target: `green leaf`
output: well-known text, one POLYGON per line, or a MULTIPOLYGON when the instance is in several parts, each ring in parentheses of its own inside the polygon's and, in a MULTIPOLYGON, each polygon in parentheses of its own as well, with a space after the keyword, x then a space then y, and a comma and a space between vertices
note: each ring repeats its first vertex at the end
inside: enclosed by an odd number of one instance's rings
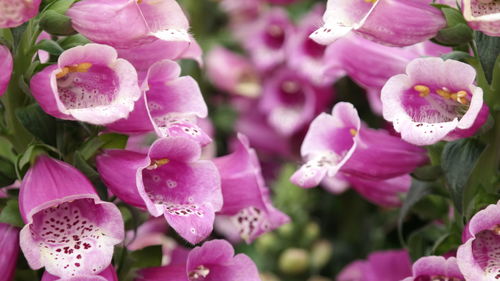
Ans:
POLYGON ((42 144, 35 144, 30 146, 21 154, 19 154, 15 162, 16 172, 18 179, 22 179, 24 175, 28 169, 34 162, 39 155, 44 154, 50 154, 59 157, 61 153, 54 148, 50 146, 42 144))
POLYGON ((54 117, 50 116, 43 111, 39 105, 35 103, 24 108, 21 108, 16 111, 16 115, 18 119, 25 128, 33 135, 38 139, 42 141, 47 144, 54 146, 56 145, 56 120, 54 117))
POLYGON ((470 42, 473 38, 472 30, 466 23, 461 23, 456 25, 442 29, 438 33, 434 39, 439 43, 443 45, 450 46, 455 46, 470 42))
POLYGON ((441 56, 442 59, 445 60, 451 59, 454 60, 463 61, 467 59, 471 59, 472 58, 468 53, 461 51, 454 51, 449 53, 448 53, 441 56))
POLYGON ((434 181, 438 179, 442 174, 442 170, 440 166, 430 165, 425 165, 427 166, 420 167, 414 170, 412 174, 413 177, 418 180, 425 181, 434 181))
POLYGON ((13 150, 13 146, 11 142, 7 139, 3 137, 0 137, 0 156, 10 160, 10 161, 15 162, 16 158, 16 156, 13 150))
POLYGON ((78 169, 91 181, 99 195, 101 199, 106 200, 107 198, 107 189, 105 185, 100 178, 100 177, 96 170, 88 163, 87 162, 79 151, 77 151, 74 155, 74 166, 78 169))
POLYGON ((0 222, 3 223, 9 224, 18 227, 23 227, 24 223, 20 214, 19 210, 18 201, 15 199, 10 199, 0 213, 0 222))
POLYGON ((0 156, 0 187, 4 187, 10 185, 15 182, 16 178, 17 179, 15 167, 14 163, 8 159, 4 158, 0 156))
POLYGON ((39 24, 42 29, 49 33, 53 35, 60 35, 64 36, 76 34, 77 32, 72 28, 71 18, 65 15, 52 10, 47 10, 42 16, 39 24))
POLYGON ((459 232, 451 232, 443 235, 436 241, 432 248, 432 253, 435 255, 443 255, 451 251, 455 250, 462 244, 461 241, 461 236, 459 232))
POLYGON ((432 187, 430 183, 417 180, 413 179, 410 189, 407 194, 404 201, 399 213, 398 222, 398 232, 400 240, 405 245, 405 241, 403 235, 403 224, 404 220, 413 206, 425 197, 431 193, 432 187))
POLYGON ((451 197, 458 212, 462 214, 464 209, 464 198, 466 184, 477 161, 482 151, 484 150, 485 146, 475 139, 463 139, 448 143, 443 150, 441 166, 448 184, 448 187, 450 191, 451 197))
POLYGON ((64 50, 58 43, 52 40, 47 40, 45 39, 41 41, 36 45, 35 46, 37 49, 46 51, 50 54, 55 55, 57 56, 61 54, 64 50))
POLYGON ((108 149, 124 149, 126 145, 128 140, 128 136, 126 135, 114 133, 110 133, 106 134, 102 134, 98 136, 104 143, 103 147, 101 148, 108 149))
POLYGON ((408 250, 413 261, 421 257, 430 255, 433 247, 436 241, 442 237, 446 230, 444 227, 436 224, 430 224, 414 232, 409 236, 408 241, 408 250))
POLYGON ((497 58, 500 54, 500 37, 491 37, 480 32, 476 30, 475 35, 475 40, 477 47, 478 52, 480 61, 484 71, 487 81, 490 82, 492 81, 494 67, 497 58))
POLYGON ((90 41, 82 35, 80 34, 70 36, 66 37, 58 41, 60 46, 66 50, 77 46, 84 45, 88 43, 90 43, 90 41))
POLYGON ((130 257, 133 261, 133 266, 137 268, 154 267, 161 266, 162 258, 163 254, 162 253, 162 245, 156 245, 154 246, 146 247, 140 250, 135 251, 130 254, 130 257))

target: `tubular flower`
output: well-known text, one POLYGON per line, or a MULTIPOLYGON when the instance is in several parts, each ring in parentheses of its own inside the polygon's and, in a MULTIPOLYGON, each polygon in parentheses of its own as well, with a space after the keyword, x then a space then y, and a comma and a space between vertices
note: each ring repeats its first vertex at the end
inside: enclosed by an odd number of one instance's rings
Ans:
POLYGON ((175 0, 112 0, 108 1, 98 0, 86 0, 75 3, 67 12, 67 16, 71 17, 73 28, 86 37, 95 42, 100 43, 107 44, 115 47, 126 48, 133 46, 152 42, 156 40, 173 41, 191 41, 188 33, 189 25, 188 21, 181 8, 175 0))
POLYGON ((136 107, 127 119, 123 119, 109 125, 108 128, 115 131, 129 133, 143 133, 151 131, 155 131, 159 137, 165 137, 182 136, 192 138, 204 146, 211 142, 211 138, 197 125, 197 118, 203 118, 207 116, 207 108, 197 83, 194 79, 189 76, 180 77, 180 68, 178 64, 172 61, 164 60, 154 64, 149 70, 142 87, 145 88, 145 93, 141 99, 137 102, 136 107))
POLYGON ((107 268, 111 261, 114 246, 122 241, 124 237, 124 226, 120 212, 116 206, 108 202, 101 201, 90 182, 77 170, 66 163, 52 159, 46 156, 40 156, 24 177, 20 189, 19 206, 22 217, 26 224, 20 232, 20 246, 31 268, 38 269, 45 267, 46 271, 53 275, 63 278, 70 278, 85 275, 95 275, 107 268))
POLYGON ((0 97, 4 94, 7 89, 12 74, 13 66, 13 61, 12 56, 9 49, 6 47, 2 45, 0 45, 0 97))
POLYGON ((220 188, 220 177, 214 164, 207 160, 199 160, 201 153, 201 147, 193 140, 183 137, 171 137, 157 140, 152 145, 147 155, 140 153, 123 150, 110 150, 97 158, 97 168, 105 183, 112 192, 125 202, 140 207, 146 208, 152 216, 158 217, 163 215, 171 227, 190 243, 195 244, 207 237, 212 232, 215 213, 222 208, 222 194, 220 188))
POLYGON ((41 0, 25 0, 21 1, 17 0, 0 0, 0 28, 9 28, 16 27, 22 24, 35 16, 38 12, 41 0))
POLYGON ((167 266, 144 269, 138 272, 139 277, 136 281, 218 281, 227 280, 250 281, 261 281, 257 268, 251 259, 247 256, 243 254, 234 255, 233 247, 227 242, 223 240, 213 240, 204 243, 203 245, 192 249, 186 257, 182 260, 176 261, 172 264, 167 266))
POLYGON ((336 280, 341 281, 376 281, 380 280, 389 281, 399 281, 411 274, 411 263, 410 258, 407 252, 403 250, 390 250, 388 251, 383 251, 375 252, 369 255, 367 260, 356 261, 350 264, 339 273, 336 280))
POLYGON ((206 63, 207 61, 207 74, 213 84, 222 90, 226 91, 232 94, 239 95, 251 98, 257 98, 261 93, 261 87, 259 74, 250 61, 246 58, 222 47, 216 47, 207 54, 206 63))
POLYGON ((461 272, 467 281, 492 281, 500 279, 500 201, 495 204, 490 205, 473 216, 466 229, 466 237, 470 237, 459 247, 457 253, 457 262, 461 272))
POLYGON ((491 36, 500 36, 500 4, 498 1, 490 0, 464 0, 462 9, 464 17, 470 27, 491 36))
POLYGON ((483 125, 489 112, 487 106, 483 104, 483 93, 482 89, 474 85, 475 73, 474 68, 467 64, 452 60, 443 61, 439 58, 420 58, 414 60, 407 65, 405 74, 396 75, 389 79, 382 90, 383 115, 386 120, 392 122, 396 131, 401 133, 401 137, 408 142, 418 145, 429 145, 442 140, 450 141, 471 136, 483 125))
POLYGON ((464 278, 458 267, 456 257, 451 257, 447 259, 443 257, 439 256, 427 256, 421 258, 414 263, 412 268, 413 274, 411 277, 407 277, 402 281, 409 281, 432 280, 445 280, 460 281, 464 281, 464 278))
POLYGON ((327 177, 332 179, 340 171, 347 176, 359 177, 358 181, 361 186, 367 184, 366 180, 377 181, 386 180, 405 175, 411 172, 417 167, 424 164, 428 161, 425 150, 407 143, 396 137, 390 135, 382 130, 375 130, 362 126, 360 119, 355 108, 350 103, 340 102, 335 105, 331 115, 322 113, 312 122, 301 147, 301 155, 307 161, 291 178, 292 182, 304 188, 314 187, 327 177))
POLYGON ((0 275, 3 281, 8 281, 13 280, 14 274, 16 268, 17 258, 19 254, 19 229, 13 226, 4 223, 0 223, 0 249, 2 249, 2 253, 0 255, 0 275))
POLYGON ((126 118, 133 109, 135 101, 140 98, 141 93, 137 80, 137 74, 133 66, 128 62, 122 59, 118 59, 116 51, 111 47, 98 44, 87 44, 87 45, 75 47, 62 53, 58 60, 58 64, 47 67, 32 78, 30 85, 33 95, 45 112, 57 118, 82 121, 98 125, 108 124, 122 118, 126 118))
POLYGON ((379 42, 383 44, 395 46, 408 46, 434 37, 441 28, 445 27, 446 22, 440 10, 430 5, 433 2, 429 0, 418 1, 410 0, 357 0, 353 1, 347 0, 329 0, 327 3, 327 8, 323 18, 324 22, 323 26, 311 34, 311 38, 315 41, 321 44, 327 45, 344 36, 352 31, 361 35, 371 40, 379 42))
POLYGON ((290 221, 289 217, 273 207, 270 200, 269 191, 264 182, 256 153, 249 145, 248 139, 243 134, 238 134, 238 138, 235 144, 234 152, 229 155, 214 159, 214 162, 218 169, 221 176, 221 184, 224 201, 223 207, 218 213, 223 220, 229 221, 231 226, 229 231, 222 231, 229 235, 236 233, 242 239, 249 243, 264 233, 271 231, 290 221))
POLYGON ((74 277, 64 278, 60 278, 51 274, 46 271, 44 273, 42 277, 41 281, 118 281, 118 278, 115 270, 112 265, 109 265, 105 270, 101 272, 97 275, 85 275, 74 277))

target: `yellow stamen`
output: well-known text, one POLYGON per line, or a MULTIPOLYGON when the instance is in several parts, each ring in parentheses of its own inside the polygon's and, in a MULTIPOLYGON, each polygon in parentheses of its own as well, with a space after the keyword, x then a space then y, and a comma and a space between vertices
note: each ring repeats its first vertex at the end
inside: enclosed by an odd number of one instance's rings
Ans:
POLYGON ((137 0, 137 4, 141 4, 143 1, 144 0, 137 0))
POLYGON ((463 90, 462 90, 456 93, 456 99, 459 103, 464 104, 468 104, 469 102, 467 98, 467 92, 463 90))
POLYGON ((375 2, 376 4, 377 0, 364 0, 365 2, 374 4, 375 2))
POLYGON ((449 91, 441 89, 437 89, 439 90, 436 90, 436 93, 442 97, 446 99, 449 99, 451 97, 451 93, 449 91))
POLYGON ((350 133, 353 137, 357 135, 357 133, 358 133, 356 129, 351 128, 349 131, 350 133))
POLYGON ((152 170, 160 167, 169 163, 170 161, 169 159, 165 158, 162 159, 152 160, 152 164, 146 168, 149 170, 152 170))
POLYGON ((493 227, 493 231, 496 235, 500 235, 500 225, 495 225, 497 226, 493 227))
POLYGON ((60 72, 56 74, 56 78, 58 79, 63 77, 67 75, 70 71, 68 67, 63 67, 65 68, 62 68, 60 72))
POLYGON ((430 93, 430 88, 424 85, 415 85, 414 88, 418 93, 419 91, 419 96, 424 97, 428 96, 430 93))

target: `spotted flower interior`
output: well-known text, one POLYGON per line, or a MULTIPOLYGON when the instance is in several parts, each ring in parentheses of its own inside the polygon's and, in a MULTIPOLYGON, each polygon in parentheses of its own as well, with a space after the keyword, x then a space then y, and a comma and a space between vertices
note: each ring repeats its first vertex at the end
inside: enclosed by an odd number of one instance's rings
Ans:
POLYGON ((482 269, 483 269, 488 280, 500 280, 500 226, 496 226, 493 230, 485 230, 477 234, 475 239, 472 243, 472 252, 475 260, 482 269))
POLYGON ((63 67, 56 75, 59 98, 67 109, 75 109, 90 108, 109 105, 115 99, 119 85, 119 80, 114 70, 107 66, 88 63, 81 63, 76 65, 68 66, 63 67))
POLYGON ((471 0, 471 13, 473 17, 479 17, 497 14, 500 13, 500 2, 495 0, 471 0))
POLYGON ((64 276, 74 276, 80 274, 94 274, 103 270, 108 266, 113 248, 118 240, 111 235, 113 230, 104 228, 106 220, 110 216, 102 205, 95 204, 93 199, 78 199, 73 201, 64 203, 44 209, 33 216, 33 222, 30 226, 30 232, 33 239, 39 245, 42 262, 45 263, 48 271, 54 270, 65 272, 64 276))

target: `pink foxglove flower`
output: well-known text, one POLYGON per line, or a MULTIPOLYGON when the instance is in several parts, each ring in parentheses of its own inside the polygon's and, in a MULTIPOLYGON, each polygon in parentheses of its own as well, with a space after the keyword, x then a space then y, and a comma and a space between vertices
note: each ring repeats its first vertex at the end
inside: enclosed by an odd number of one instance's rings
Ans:
POLYGON ((213 159, 220 173, 223 198, 224 204, 218 215, 222 215, 225 219, 231 221, 233 232, 237 232, 242 239, 249 243, 264 233, 271 231, 286 223, 290 220, 288 216, 273 207, 270 198, 269 190, 265 185, 261 172, 259 161, 255 152, 249 145, 248 139, 243 135, 239 133, 234 152, 229 155, 213 159))
POLYGON ((383 115, 386 120, 392 122, 396 131, 401 133, 401 137, 408 142, 418 145, 429 145, 442 140, 449 141, 472 136, 486 121, 488 113, 488 108, 483 102, 483 90, 473 84, 476 74, 474 68, 467 64, 458 61, 450 60, 443 61, 439 58, 420 58, 414 60, 407 65, 405 74, 396 75, 389 79, 382 90, 383 115))
POLYGON ((468 239, 458 248, 457 255, 457 262, 461 272, 467 281, 491 281, 498 280, 500 273, 500 201, 495 204, 490 205, 484 209, 475 214, 470 221, 466 230, 468 239))
POLYGON ((16 268, 17 258, 19 254, 19 229, 13 226, 4 223, 0 223, 0 249, 2 249, 2 253, 0 255, 0 275, 2 280, 7 281, 13 280, 14 274, 16 268))
POLYGON ((7 89, 12 74, 13 66, 13 61, 12 56, 9 49, 6 47, 2 45, 0 45, 0 97, 4 94, 7 89))
POLYGON ((336 281, 378 281, 382 280, 387 281, 399 281, 408 276, 411 275, 411 261, 407 252, 403 250, 390 250, 384 251, 375 252, 369 255, 367 260, 355 261, 344 268, 337 277, 336 281))
POLYGON ((335 105, 331 115, 322 113, 312 122, 301 147, 301 155, 307 161, 291 178, 292 182, 304 188, 314 187, 327 177, 332 178, 340 171, 347 175, 373 180, 384 180, 404 175, 413 171, 416 167, 425 164, 428 160, 424 149, 407 143, 396 137, 389 135, 386 131, 370 129, 363 126, 355 108, 350 103, 340 102, 335 105))
POLYGON ((500 36, 500 4, 498 1, 490 0, 464 0, 462 9, 464 17, 470 27, 476 30, 478 30, 490 36, 500 36))
POLYGON ((22 24, 37 15, 41 0, 25 0, 21 1, 15 0, 0 0, 0 28, 9 28, 16 27, 22 24))
POLYGON ((164 216, 171 227, 177 231, 181 236, 192 244, 196 244, 205 238, 212 232, 215 214, 222 206, 222 195, 220 187, 220 179, 216 166, 209 160, 199 160, 201 153, 201 147, 193 140, 183 137, 161 138, 153 143, 147 155, 124 150, 110 150, 97 158, 97 168, 105 183, 112 192, 125 202, 136 206, 145 208, 155 217, 164 216))
POLYGON ((263 87, 263 95, 260 101, 260 109, 267 115, 268 123, 272 127, 280 134, 286 136, 290 136, 302 129, 312 120, 317 113, 322 111, 325 104, 329 104, 330 100, 334 97, 331 87, 319 86, 315 86, 306 78, 300 75, 293 69, 283 68, 274 73, 274 75, 265 81, 263 87))
POLYGON ((98 125, 108 124, 122 118, 126 118, 134 108, 134 103, 142 96, 138 85, 137 74, 133 66, 125 60, 117 58, 116 50, 109 46, 97 44, 87 44, 87 45, 75 47, 62 53, 58 60, 58 64, 47 67, 32 78, 30 87, 35 98, 45 112, 57 118, 82 121, 98 125))
POLYGON ((40 156, 24 177, 20 188, 19 203, 20 212, 26 224, 20 232, 20 245, 26 259, 32 269, 39 269, 43 267, 51 274, 64 278, 68 278, 83 275, 94 275, 104 270, 111 262, 114 246, 122 241, 124 237, 124 226, 120 211, 114 204, 100 200, 93 186, 80 172, 73 167, 63 162, 44 156, 40 156))
POLYGON ((156 40, 173 41, 191 41, 188 32, 189 24, 187 19, 178 3, 174 0, 86 0, 75 3, 68 11, 67 14, 71 18, 74 29, 94 42, 106 44, 116 47, 126 48, 132 45, 137 45, 152 42, 156 40))
POLYGON ((238 27, 236 34, 242 37, 243 45, 249 52, 257 68, 261 70, 268 70, 283 62, 285 59, 285 46, 289 36, 293 31, 293 27, 285 10, 278 8, 274 8, 262 14, 258 20, 250 24, 246 24, 238 27))
POLYGON ((208 53, 206 58, 207 70, 207 74, 212 83, 217 87, 232 94, 253 98, 258 97, 261 93, 260 77, 255 68, 247 58, 222 47, 216 47, 208 53))
POLYGON ((402 281, 409 281, 432 280, 446 280, 463 281, 465 280, 457 265, 457 261, 455 257, 451 257, 447 259, 443 257, 439 256, 427 256, 421 258, 414 263, 412 268, 413 274, 411 277, 407 277, 402 281))
POLYGON ((195 281, 199 280, 210 281, 227 281, 231 280, 246 281, 261 281, 257 268, 251 259, 247 256, 243 254, 234 255, 233 247, 226 240, 213 240, 204 243, 203 245, 195 248, 190 251, 183 263, 178 261, 171 265, 162 267, 148 268, 139 271, 137 281, 195 281))
POLYGON ((151 131, 155 131, 159 137, 184 136, 194 139, 202 145, 206 145, 211 142, 210 138, 197 124, 197 118, 203 118, 207 116, 207 107, 204 101, 197 82, 190 76, 185 76, 179 77, 181 70, 178 64, 172 61, 164 60, 154 64, 149 70, 143 84, 143 89, 145 89, 145 93, 141 99, 137 102, 133 112, 126 118, 109 125, 108 128, 114 131, 129 133, 143 133, 151 131))
MULTIPOLYGON (((401 206, 401 194, 404 194, 409 191, 411 184, 411 176, 408 174, 387 179, 377 180, 364 178, 357 176, 352 176, 342 173, 343 178, 361 195, 369 201, 380 206, 391 207, 397 207, 401 206)), ((322 185, 325 186, 325 180, 323 180, 322 185)))
POLYGON ((46 271, 44 273, 42 277, 41 281, 118 281, 118 278, 115 270, 112 265, 111 265, 97 275, 82 275, 74 277, 64 278, 60 278, 51 274, 46 271))
POLYGON ((371 40, 379 42, 384 44, 396 46, 408 46, 434 37, 441 28, 445 27, 446 22, 440 10, 430 5, 433 2, 429 0, 418 1, 410 0, 372 0, 368 1, 360 0, 353 1, 347 0, 329 0, 327 3, 327 8, 323 17, 324 25, 310 35, 312 39, 321 44, 329 44, 351 32, 357 33, 371 40))

